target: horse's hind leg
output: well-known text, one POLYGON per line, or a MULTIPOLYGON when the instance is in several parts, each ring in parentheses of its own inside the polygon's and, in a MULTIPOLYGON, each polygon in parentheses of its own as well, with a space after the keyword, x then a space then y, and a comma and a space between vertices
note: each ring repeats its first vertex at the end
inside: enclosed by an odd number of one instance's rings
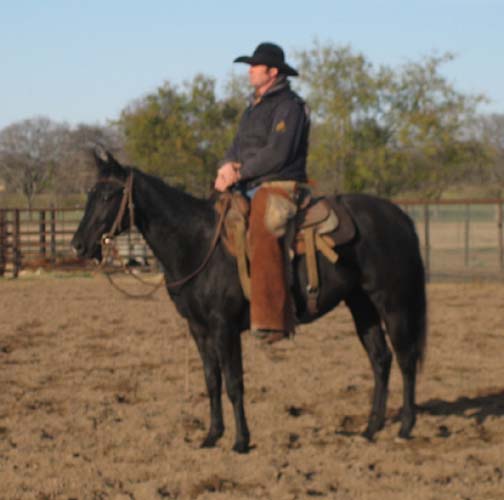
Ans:
POLYGON ((364 435, 367 439, 371 440, 376 432, 384 427, 389 379, 392 355, 387 345, 377 310, 369 298, 362 290, 349 296, 346 301, 354 320, 359 338, 367 353, 371 364, 374 376, 374 389, 372 407, 367 426, 364 435))
POLYGON ((420 355, 417 344, 412 338, 411 332, 408 326, 407 315, 404 311, 392 314, 388 314, 386 320, 387 329, 401 372, 403 380, 403 406, 401 414, 401 425, 399 433, 399 437, 406 439, 410 437, 410 433, 416 422, 415 395, 417 366, 420 355))

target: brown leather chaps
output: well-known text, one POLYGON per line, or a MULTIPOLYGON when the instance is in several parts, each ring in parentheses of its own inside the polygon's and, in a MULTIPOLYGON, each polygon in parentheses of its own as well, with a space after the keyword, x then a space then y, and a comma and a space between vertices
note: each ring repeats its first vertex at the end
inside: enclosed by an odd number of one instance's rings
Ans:
POLYGON ((293 334, 294 328, 294 315, 291 297, 287 285, 286 266, 282 241, 288 219, 295 215, 296 207, 292 200, 292 193, 281 188, 263 185, 255 194, 251 202, 251 207, 249 233, 251 292, 251 328, 263 330, 278 330, 293 334))

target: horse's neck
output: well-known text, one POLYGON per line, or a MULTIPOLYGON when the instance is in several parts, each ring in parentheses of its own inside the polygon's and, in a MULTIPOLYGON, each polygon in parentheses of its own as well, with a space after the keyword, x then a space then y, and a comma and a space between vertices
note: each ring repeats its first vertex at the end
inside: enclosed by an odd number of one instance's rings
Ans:
POLYGON ((214 227, 215 215, 207 202, 195 198, 185 193, 170 187, 151 177, 139 173, 135 175, 135 179, 133 187, 133 198, 135 206, 135 223, 156 257, 170 275, 178 277, 193 266, 193 260, 197 261, 200 257, 200 249, 208 246, 214 227))

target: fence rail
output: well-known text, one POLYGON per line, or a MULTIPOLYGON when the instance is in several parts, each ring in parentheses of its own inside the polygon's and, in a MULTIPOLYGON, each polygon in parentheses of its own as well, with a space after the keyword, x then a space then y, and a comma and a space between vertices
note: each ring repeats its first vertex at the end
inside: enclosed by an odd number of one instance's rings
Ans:
MULTIPOLYGON (((89 263, 75 256, 70 246, 71 239, 78 225, 83 213, 82 208, 68 209, 47 208, 37 210, 15 209, 0 209, 0 276, 10 275, 17 278, 22 269, 49 268, 67 269, 67 270, 91 267, 89 263)), ((131 234, 123 235, 117 238, 117 247, 121 258, 145 268, 155 263, 152 253, 138 232, 132 230, 131 234)))
POLYGON ((420 242, 426 271, 430 279, 479 279, 504 280, 503 199, 459 199, 438 201, 418 200, 394 200, 414 220, 420 242))
MULTIPOLYGON (((394 200, 415 222, 427 274, 430 279, 483 279, 504 280, 504 238, 503 233, 504 199, 460 199, 439 201, 421 200, 394 200)), ((83 212, 81 208, 69 209, 46 208, 37 210, 15 209, 0 209, 0 276, 9 275, 17 277, 22 269, 42 267, 64 269, 75 269, 90 265, 75 257, 70 247, 71 238, 77 227, 83 212)), ((122 258, 149 268, 157 265, 152 253, 138 232, 117 238, 119 251, 122 258)))

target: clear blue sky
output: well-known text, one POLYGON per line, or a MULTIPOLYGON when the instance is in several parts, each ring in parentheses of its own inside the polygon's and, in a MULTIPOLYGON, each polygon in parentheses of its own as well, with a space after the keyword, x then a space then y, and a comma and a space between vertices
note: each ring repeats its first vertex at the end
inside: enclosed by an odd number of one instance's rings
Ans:
POLYGON ((232 72, 246 72, 246 65, 233 65, 232 61, 237 55, 250 54, 260 41, 274 41, 283 46, 292 64, 294 51, 312 48, 314 40, 352 46, 354 50, 362 52, 373 64, 399 65, 409 60, 420 60, 422 56, 449 51, 457 53, 457 59, 444 67, 444 74, 461 92, 484 93, 492 100, 480 111, 504 113, 504 0, 311 0, 307 1, 259 0, 248 2, 224 0, 0 0, 0 128, 22 119, 43 115, 57 121, 76 123, 104 124, 107 119, 115 119, 128 103, 154 90, 166 80, 177 83, 190 79, 199 72, 215 77, 222 85, 232 72))

